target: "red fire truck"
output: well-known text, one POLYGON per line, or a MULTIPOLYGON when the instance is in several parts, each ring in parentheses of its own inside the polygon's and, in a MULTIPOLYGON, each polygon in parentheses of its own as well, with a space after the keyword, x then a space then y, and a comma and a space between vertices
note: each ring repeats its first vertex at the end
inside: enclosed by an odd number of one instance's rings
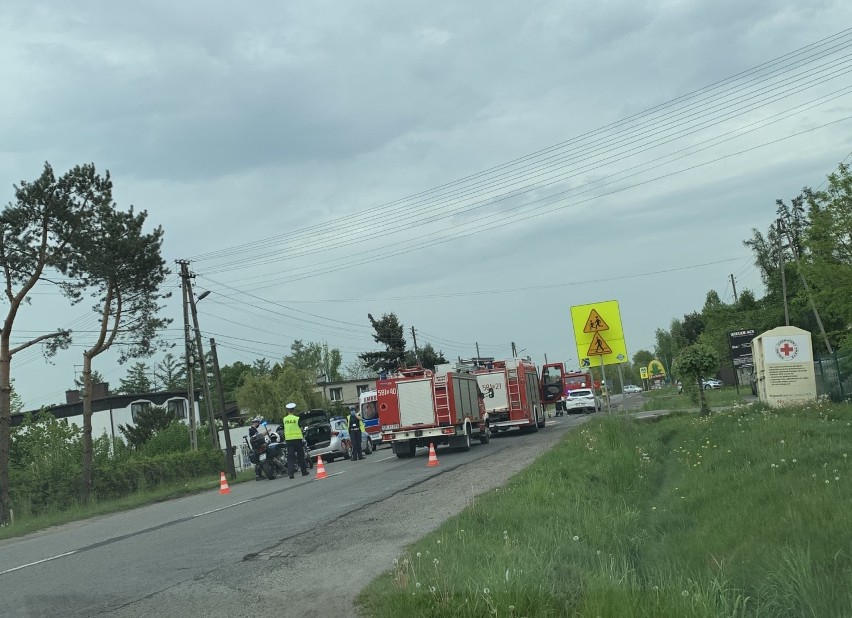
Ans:
POLYGON ((417 446, 439 445, 444 444, 464 450, 469 450, 473 439, 477 439, 483 444, 488 444, 490 436, 486 422, 487 417, 476 377, 467 371, 454 368, 451 364, 437 365, 435 372, 421 367, 401 369, 390 377, 378 380, 376 386, 379 420, 382 432, 382 443, 390 443, 395 454, 400 458, 414 457, 417 446))
POLYGON ((530 362, 522 359, 513 358, 508 360, 490 362, 485 366, 478 366, 472 371, 476 376, 480 388, 485 396, 484 401, 488 417, 488 426, 493 431, 503 431, 515 427, 524 432, 535 431, 545 426, 545 414, 540 395, 539 377, 536 366, 530 362))
POLYGON ((563 363, 552 363, 542 366, 541 391, 541 399, 544 404, 555 404, 557 415, 564 410, 563 405, 569 391, 581 388, 589 388, 596 390, 600 388, 600 381, 595 381, 589 371, 565 371, 563 363))

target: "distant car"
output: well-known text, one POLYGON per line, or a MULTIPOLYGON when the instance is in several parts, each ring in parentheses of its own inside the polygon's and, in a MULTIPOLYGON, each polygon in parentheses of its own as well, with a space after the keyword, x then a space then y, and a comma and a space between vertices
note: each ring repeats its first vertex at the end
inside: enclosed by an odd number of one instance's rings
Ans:
MULTIPOLYGON (((299 423, 308 446, 310 457, 314 459, 321 454, 325 462, 330 462, 339 457, 345 459, 351 459, 351 442, 345 419, 339 418, 330 418, 326 411, 319 409, 315 409, 304 413, 300 416, 299 423)), ((365 431, 362 435, 362 451, 365 455, 373 452, 372 442, 365 431)))
POLYGON ((715 389, 723 387, 723 382, 720 380, 714 378, 710 379, 703 380, 702 384, 703 388, 708 389, 706 388, 715 389))
POLYGON ((631 384, 626 384, 622 389, 623 394, 633 394, 642 392, 642 388, 631 384))
POLYGON ((564 402, 566 412, 584 412, 588 413, 600 411, 601 407, 600 397, 596 396, 593 390, 580 388, 582 389, 574 389, 568 392, 568 395, 564 402))

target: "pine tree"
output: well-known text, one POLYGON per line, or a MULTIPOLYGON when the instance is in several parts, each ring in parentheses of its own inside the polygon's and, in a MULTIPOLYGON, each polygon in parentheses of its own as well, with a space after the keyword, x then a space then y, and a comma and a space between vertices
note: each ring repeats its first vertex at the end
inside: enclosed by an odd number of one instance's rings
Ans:
POLYGON ((146 443, 158 432, 165 429, 170 425, 174 418, 165 407, 157 406, 148 406, 137 414, 133 425, 127 425, 119 424, 119 429, 131 447, 137 450, 141 448, 146 443))

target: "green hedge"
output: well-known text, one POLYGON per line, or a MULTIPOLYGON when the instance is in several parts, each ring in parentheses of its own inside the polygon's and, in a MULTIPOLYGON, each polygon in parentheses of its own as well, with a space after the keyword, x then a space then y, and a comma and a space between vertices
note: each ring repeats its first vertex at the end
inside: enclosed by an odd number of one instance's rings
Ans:
MULTIPOLYGON (((97 501, 118 498, 165 484, 202 477, 217 478, 223 466, 223 451, 206 448, 200 450, 145 456, 136 453, 125 459, 100 461, 95 462, 93 496, 97 501)), ((80 504, 81 468, 79 461, 70 461, 68 457, 47 463, 43 462, 12 468, 10 472, 10 496, 13 508, 21 515, 36 514, 52 510, 62 510, 80 504)))
POLYGON ((163 454, 149 457, 141 456, 133 456, 125 461, 95 470, 95 496, 99 499, 108 499, 121 497, 141 490, 153 488, 165 484, 206 476, 213 478, 223 469, 223 454, 220 450, 202 449, 202 450, 163 454))

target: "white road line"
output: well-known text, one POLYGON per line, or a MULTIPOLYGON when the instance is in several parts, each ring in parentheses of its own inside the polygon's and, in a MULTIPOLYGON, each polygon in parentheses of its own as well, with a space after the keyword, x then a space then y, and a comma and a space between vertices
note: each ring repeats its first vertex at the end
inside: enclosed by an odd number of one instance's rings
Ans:
POLYGON ((15 567, 2 571, 0 571, 0 575, 2 575, 26 568, 32 566, 54 560, 70 555, 77 553, 78 550, 73 550, 68 552, 51 557, 26 564, 15 567))
POLYGON ((254 499, 248 499, 250 500, 245 500, 234 503, 233 504, 221 507, 211 510, 193 515, 192 518, 194 518, 210 514, 217 512, 237 506, 251 501, 254 499))
POLYGON ((394 457, 396 456, 392 456, 376 460, 371 460, 375 463, 392 459, 396 458, 394 457))

